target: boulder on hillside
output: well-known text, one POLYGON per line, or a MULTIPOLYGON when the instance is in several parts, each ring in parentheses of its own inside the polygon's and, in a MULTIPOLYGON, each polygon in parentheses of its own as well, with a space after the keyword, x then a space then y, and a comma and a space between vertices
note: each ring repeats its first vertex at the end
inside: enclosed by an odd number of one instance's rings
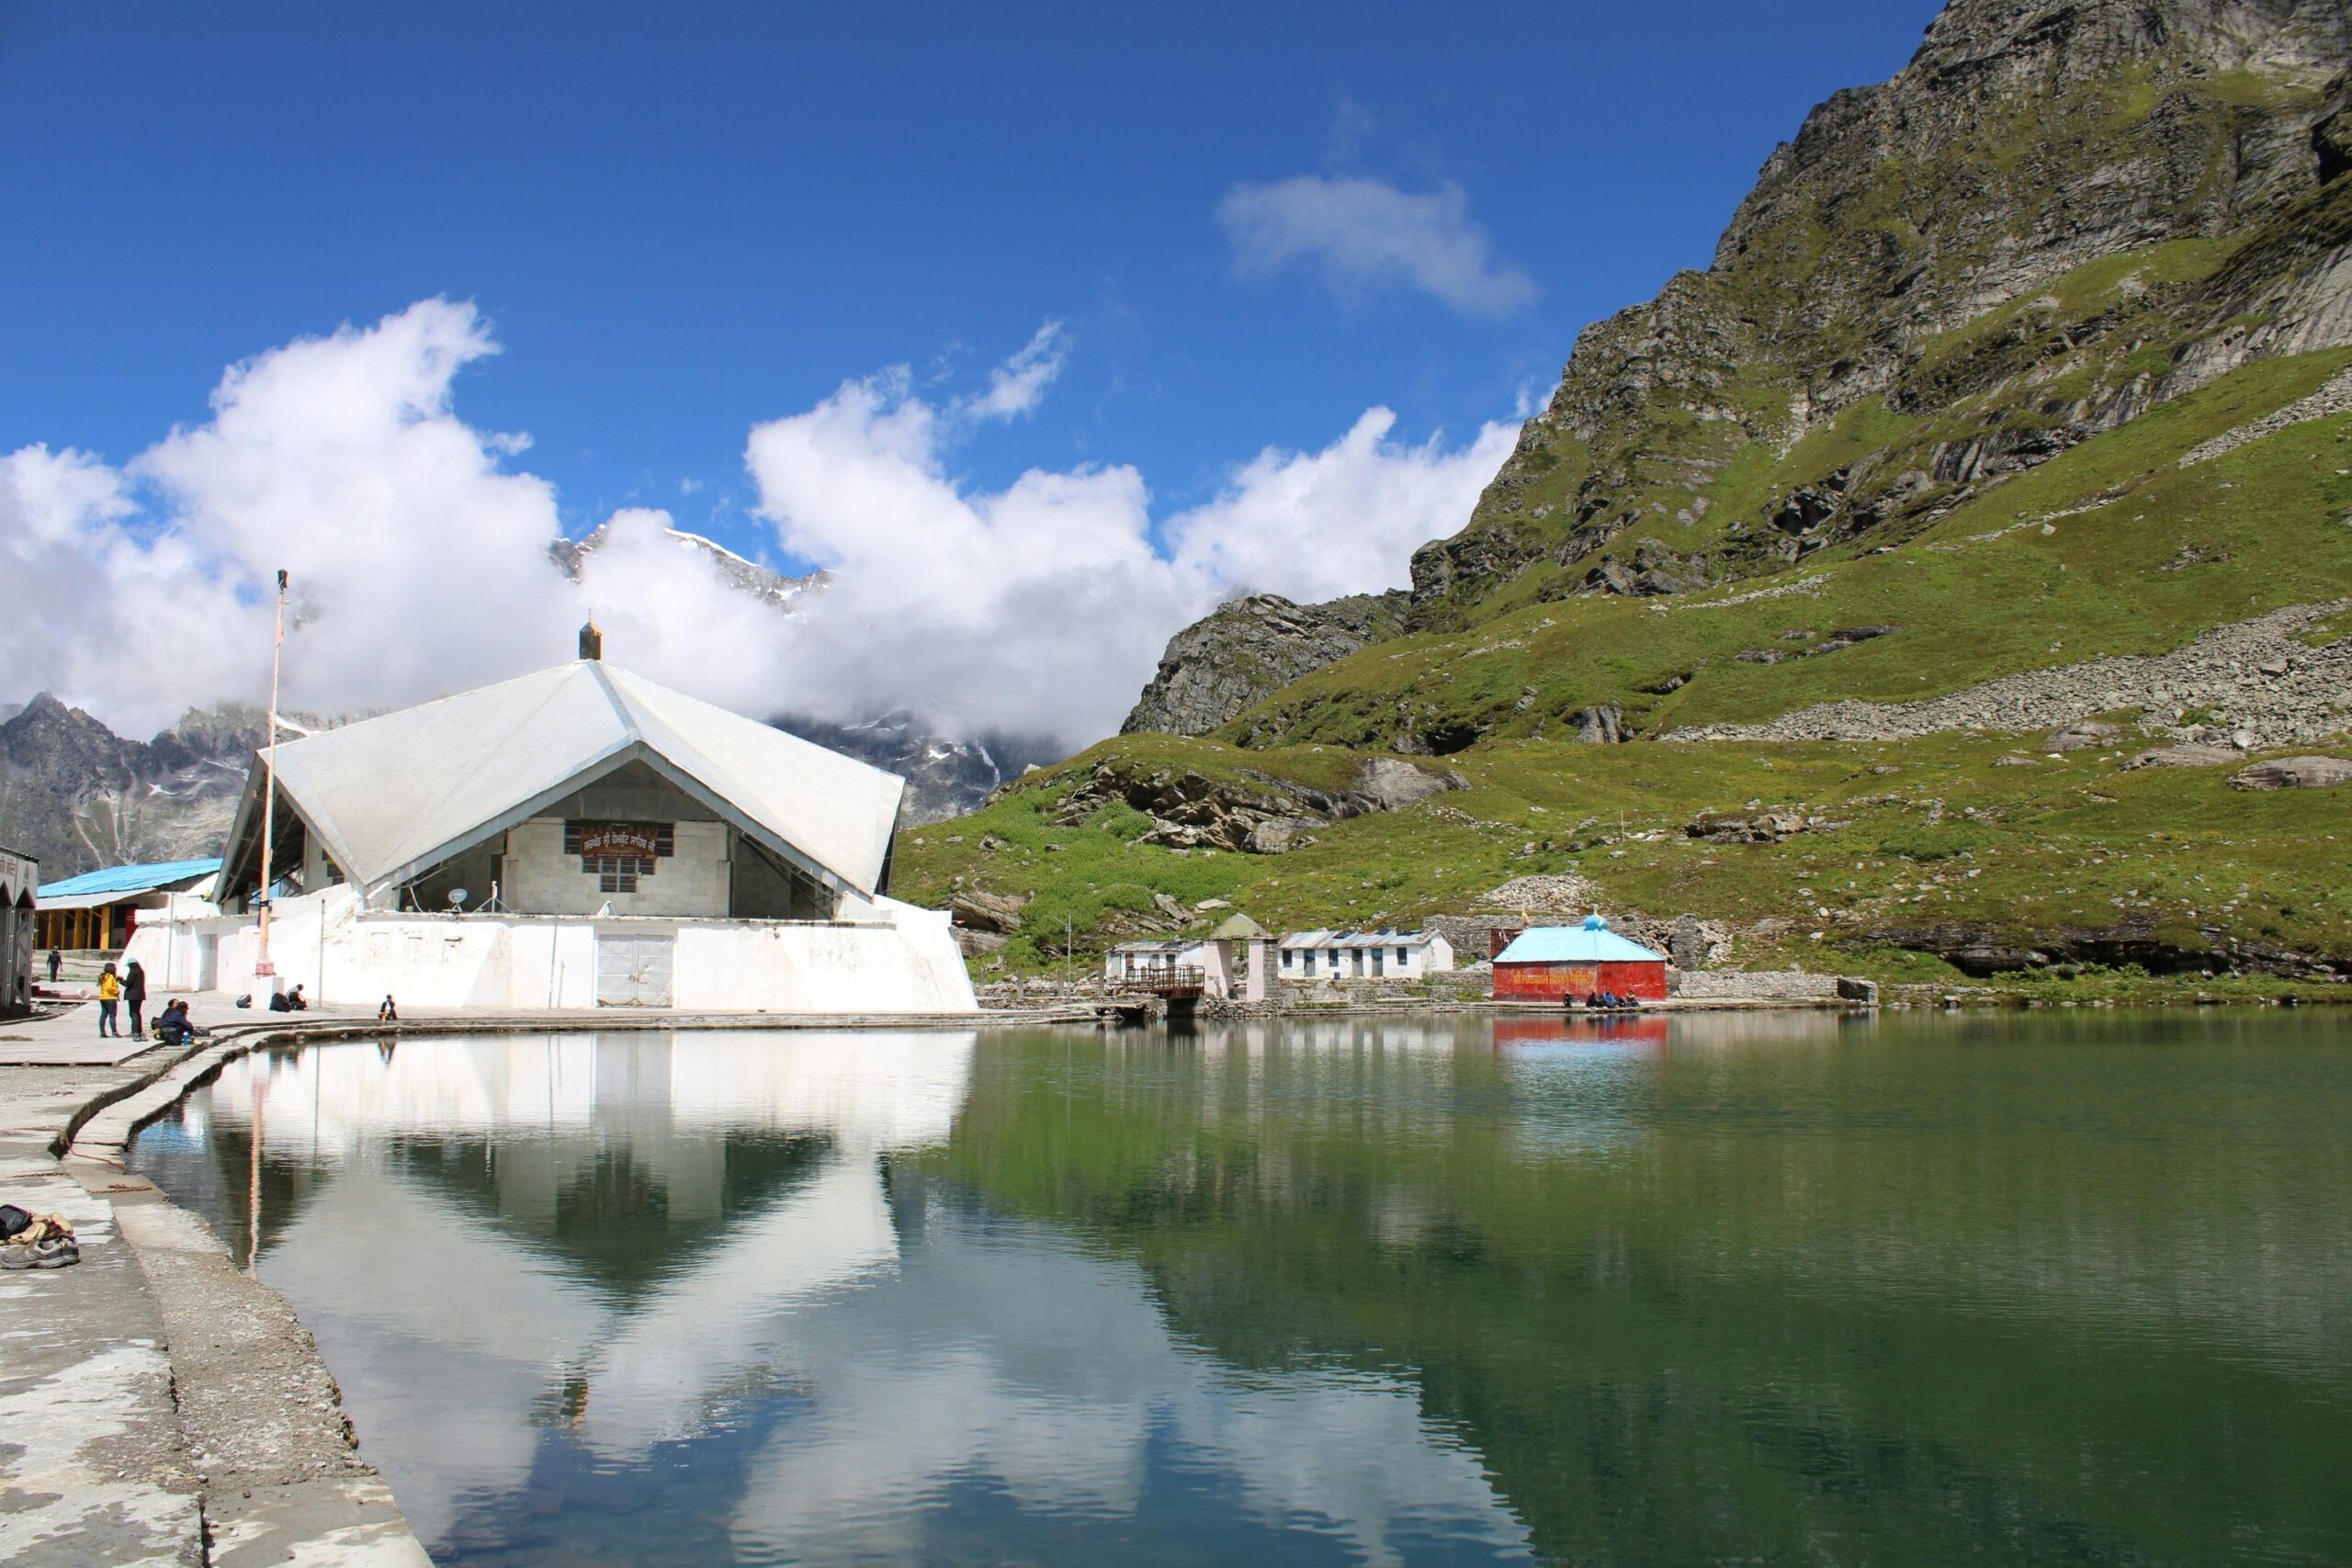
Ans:
POLYGON ((1468 787, 1467 780, 1456 771, 1440 772, 1392 758, 1371 758, 1361 766, 1356 783, 1356 792, 1385 811, 1401 810, 1438 795, 1468 787))
POLYGON ((2328 787, 2352 782, 2352 761, 2326 756, 2304 756, 2259 761, 2242 770, 2228 781, 2233 789, 2258 791, 2286 788, 2312 788, 2328 787))
POLYGON ((2045 747, 2048 751, 2063 752, 2097 748, 2110 743, 2120 733, 2119 726, 2098 720, 2083 720, 2055 731, 2046 739, 2045 747))
POLYGON ((1019 931, 1022 923, 1021 909, 1027 900, 975 890, 963 890, 956 893, 951 899, 949 908, 954 924, 972 931, 1009 935, 1019 931))
POLYGON ((1311 845, 1317 840, 1306 829, 1317 825, 1312 820, 1297 818, 1277 818, 1258 824, 1251 831, 1246 847, 1250 852, 1268 855, 1284 853, 1311 845))
POLYGON ((1622 711, 1618 705, 1609 704, 1578 710, 1568 716, 1568 721, 1576 727, 1575 739, 1581 743, 1614 744, 1628 741, 1631 738, 1624 727, 1622 711))
POLYGON ((2209 766, 2239 761, 2239 753, 2231 749, 2199 742, 2156 748, 2138 753, 2124 764, 2126 771, 2152 767, 2188 767, 2209 766))
POLYGON ((1811 825, 1801 812, 1783 810, 1702 811, 1684 829, 1688 836, 1716 843, 1768 843, 1781 841, 1805 830, 1811 825))

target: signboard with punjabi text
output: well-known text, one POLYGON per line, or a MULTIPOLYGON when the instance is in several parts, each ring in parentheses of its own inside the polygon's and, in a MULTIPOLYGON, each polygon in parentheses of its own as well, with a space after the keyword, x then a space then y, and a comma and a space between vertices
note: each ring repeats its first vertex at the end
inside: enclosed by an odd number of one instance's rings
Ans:
POLYGON ((650 860, 660 854, 659 836, 655 825, 643 823, 585 823, 581 826, 579 852, 583 859, 625 858, 650 860))

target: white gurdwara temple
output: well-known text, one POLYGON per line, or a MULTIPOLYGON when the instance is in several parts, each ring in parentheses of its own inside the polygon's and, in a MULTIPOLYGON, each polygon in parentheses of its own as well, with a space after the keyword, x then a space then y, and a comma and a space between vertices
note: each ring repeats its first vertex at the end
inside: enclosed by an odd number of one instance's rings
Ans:
POLYGON ((129 953, 147 965, 152 991, 304 989, 311 1000, 506 1011, 612 1006, 803 1014, 970 1013, 977 1003, 945 916, 888 898, 892 836, 905 786, 899 776, 602 663, 588 632, 580 660, 278 745, 274 798, 257 754, 226 845, 212 912, 141 923, 129 953), (256 910, 265 886, 276 889, 269 948, 276 976, 256 980, 256 910), (271 865, 264 867, 264 810, 271 812, 271 865))

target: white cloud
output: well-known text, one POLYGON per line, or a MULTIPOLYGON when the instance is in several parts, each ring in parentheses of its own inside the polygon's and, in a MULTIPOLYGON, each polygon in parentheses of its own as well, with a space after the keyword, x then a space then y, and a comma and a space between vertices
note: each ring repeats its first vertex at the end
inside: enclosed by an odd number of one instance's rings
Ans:
POLYGON ((903 371, 852 381, 808 411, 754 427, 746 451, 761 513, 785 551, 831 568, 834 581, 795 620, 724 583, 703 551, 680 547, 662 510, 619 512, 574 585, 545 558, 561 523, 552 484, 513 465, 528 439, 470 427, 453 405, 458 373, 498 349, 473 307, 431 299, 373 324, 291 343, 227 372, 205 423, 175 431, 119 468, 78 451, 29 446, 0 458, 0 570, 22 611, 0 621, 0 698, 51 690, 130 734, 152 733, 189 706, 266 693, 270 574, 284 566, 295 585, 284 701, 289 708, 337 712, 402 705, 568 659, 578 622, 592 615, 605 628, 607 655, 656 679, 759 716, 792 710, 852 722, 902 706, 951 734, 1012 729, 1083 745, 1116 728, 1174 630, 1236 592, 1269 590, 1304 600, 1401 584, 1411 548, 1458 527, 1510 444, 1510 427, 1490 424, 1464 447, 1393 440, 1394 415, 1376 408, 1321 451, 1262 451, 1204 505, 1156 521, 1144 477, 1128 465, 1035 468, 993 491, 951 478, 947 458, 975 421, 1035 406, 1065 354, 1059 326, 1049 322, 971 399, 920 395, 903 371))
POLYGON ((1042 324, 1027 344, 991 373, 987 390, 956 405, 961 412, 975 419, 1009 419, 1032 413, 1067 362, 1067 342, 1062 321, 1049 321, 1042 324))
POLYGON ((813 410, 755 427, 746 454, 761 502, 785 549, 831 569, 834 583, 807 612, 809 634, 801 650, 812 707, 838 719, 905 705, 950 733, 998 730, 1047 734, 1077 746, 1111 732, 1135 700, 1173 631, 1234 593, 1258 590, 1308 600, 1402 585, 1412 547, 1458 528, 1512 444, 1515 427, 1490 423, 1468 447, 1449 452, 1436 437, 1416 447, 1388 440, 1395 415, 1374 408, 1332 446, 1310 454, 1268 449, 1238 469, 1216 499, 1167 521, 1168 554, 1155 548, 1148 487, 1129 466, 1029 471, 998 492, 963 487, 945 473, 946 422, 897 374, 848 383, 813 410))
POLYGON ((1169 527, 1180 565, 1232 591, 1260 589, 1306 602, 1401 586, 1412 550, 1459 527, 1514 444, 1516 425, 1489 423, 1470 446, 1449 452, 1436 434, 1417 447, 1390 441, 1396 415, 1377 406, 1366 412, 1345 435, 1317 453, 1290 453, 1270 448, 1237 470, 1216 500, 1178 517, 1169 527))
POLYGON ((1269 276, 1294 265, 1319 265, 1330 288, 1345 300, 1384 285, 1405 282, 1464 312, 1502 314, 1532 301, 1538 289, 1528 275, 1493 256, 1488 233, 1470 218, 1465 193, 1450 182, 1430 195, 1412 194, 1373 178, 1304 175, 1272 183, 1236 185, 1221 201, 1216 213, 1234 247, 1236 269, 1244 276, 1269 276))
POLYGON ((81 455, 28 447, 0 460, 0 558, 12 581, 31 584, 27 613, 0 626, 0 688, 21 696, 47 688, 130 734, 152 733, 190 705, 266 695, 271 575, 285 567, 293 581, 284 699, 288 708, 342 712, 403 705, 550 664, 569 656, 577 623, 594 613, 620 627, 633 664, 660 678, 683 675, 716 699, 758 700, 752 685, 784 668, 786 638, 715 584, 668 552, 628 547, 643 520, 621 519, 621 544, 599 555, 581 589, 565 582, 544 553, 560 527, 553 486, 502 467, 527 440, 469 427, 451 408, 457 373, 497 349, 472 307, 432 299, 368 326, 298 341, 229 370, 212 397, 209 422, 175 431, 119 470, 81 455))

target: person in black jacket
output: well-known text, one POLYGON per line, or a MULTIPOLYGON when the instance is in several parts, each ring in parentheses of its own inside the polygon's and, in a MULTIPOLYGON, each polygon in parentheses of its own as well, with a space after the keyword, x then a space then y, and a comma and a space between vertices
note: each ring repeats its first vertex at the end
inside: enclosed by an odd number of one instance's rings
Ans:
POLYGON ((143 968, 136 960, 127 962, 122 977, 122 998, 129 1015, 130 1038, 139 1038, 144 1034, 142 1012, 147 995, 147 983, 143 968))
POLYGON ((187 1003, 183 999, 175 998, 168 1002, 156 1021, 155 1033, 167 1046, 177 1048, 199 1032, 189 1018, 187 1003))

